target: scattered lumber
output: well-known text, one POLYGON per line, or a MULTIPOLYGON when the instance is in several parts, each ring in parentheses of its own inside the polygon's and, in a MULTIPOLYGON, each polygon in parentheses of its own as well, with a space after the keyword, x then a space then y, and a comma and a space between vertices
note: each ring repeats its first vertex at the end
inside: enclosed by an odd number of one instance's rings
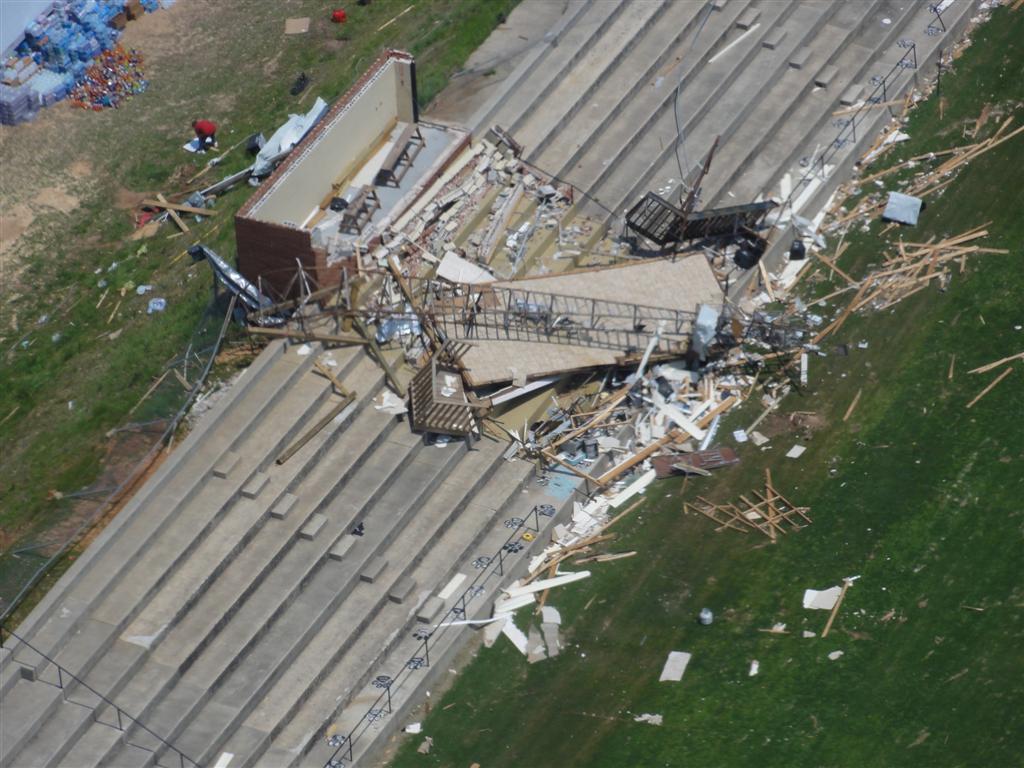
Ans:
POLYGON ((327 334, 318 332, 306 331, 295 328, 269 328, 257 326, 249 326, 248 331, 253 334, 281 338, 289 338, 297 340, 320 342, 335 344, 344 344, 355 345, 368 343, 365 338, 346 335, 327 334))
POLYGON ((843 587, 832 609, 829 617, 821 635, 822 638, 827 637, 835 619, 838 614, 841 605, 849 588, 853 584, 853 579, 846 577, 843 581, 843 587))
POLYGON ((1020 352, 971 370, 968 372, 971 374, 978 374, 985 373, 1001 366, 1019 359, 1024 359, 1024 352, 1020 352))
POLYGON ((149 199, 143 199, 142 205, 164 209, 168 211, 180 212, 202 216, 212 216, 215 212, 209 209, 171 203, 165 200, 162 195, 158 195, 159 200, 149 199))
POLYGON ((189 233, 190 229, 173 208, 167 207, 170 205, 162 194, 157 194, 157 198, 158 204, 165 208, 165 209, 171 218, 179 228, 182 233, 189 233))
POLYGON ((972 407, 1013 371, 1013 367, 1007 367, 999 376, 988 385, 973 399, 966 405, 967 410, 972 407))
POLYGON ((697 503, 684 502, 684 513, 694 512, 703 515, 716 523, 716 532, 730 529, 745 533, 755 530, 768 537, 774 544, 779 536, 798 531, 813 522, 807 513, 811 509, 793 504, 773 487, 769 469, 766 473, 765 492, 754 490, 749 494, 757 499, 752 499, 745 494, 741 494, 738 503, 717 504, 701 496, 697 496, 697 503))
POLYGON ((855 409, 858 403, 862 393, 862 389, 858 389, 858 390, 855 396, 844 415, 843 420, 844 422, 848 421, 855 409))

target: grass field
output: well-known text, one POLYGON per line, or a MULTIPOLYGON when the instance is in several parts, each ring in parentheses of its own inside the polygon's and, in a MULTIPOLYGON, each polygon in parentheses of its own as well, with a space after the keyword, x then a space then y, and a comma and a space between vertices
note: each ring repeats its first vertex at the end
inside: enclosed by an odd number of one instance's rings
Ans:
MULTIPOLYGON (((129 411, 169 362, 183 352, 210 299, 210 272, 183 254, 188 245, 201 240, 231 259, 234 253, 233 214, 253 191, 245 184, 217 199, 216 215, 181 237, 170 223, 149 240, 131 241, 133 207, 156 191, 173 196, 205 162, 182 151, 192 117, 210 117, 220 125, 219 142, 224 149, 258 130, 269 136, 290 112, 305 112, 318 94, 329 100, 341 94, 385 47, 407 48, 417 56, 420 102, 428 104, 455 70, 514 6, 517 0, 417 0, 414 10, 379 29, 409 6, 404 0, 376 0, 366 7, 351 4, 345 26, 330 24, 326 5, 309 0, 268 3, 184 1, 129 25, 124 43, 142 49, 151 88, 119 109, 94 114, 59 104, 32 123, 2 130, 0 189, 4 202, 0 335, 0 585, 0 610, 55 546, 50 540, 81 513, 69 500, 51 501, 49 491, 71 492, 92 484, 101 474, 109 430, 124 423, 129 411), (310 16, 313 24, 308 35, 283 36, 285 17, 310 16), (288 90, 300 71, 312 78, 308 91, 293 97, 288 90), (145 314, 151 296, 165 296, 169 307, 160 315, 145 314), (153 284, 153 293, 137 297, 133 287, 153 284), (40 543, 46 544, 30 552, 14 553, 40 543), (106 298, 98 281, 108 281, 106 298)), ((205 179, 214 180, 251 162, 239 148, 205 179)), ((185 389, 160 401, 167 416, 183 398, 185 389)), ((132 419, 162 415, 154 402, 132 419)))
MULTIPOLYGON (((853 317, 811 363, 809 389, 784 401, 781 414, 813 410, 823 426, 809 435, 792 431, 786 418, 773 419, 770 450, 739 446, 742 464, 706 480, 658 482, 647 491, 648 502, 623 523, 612 551, 639 550, 635 558, 593 566, 593 578, 551 593, 562 614, 566 648, 560 657, 530 666, 505 639, 476 655, 423 722, 434 747, 427 756, 415 753, 423 736, 410 737, 399 749, 394 766, 672 766, 1019 766, 1024 749, 1024 582, 1024 362, 972 409, 964 406, 999 374, 969 375, 968 369, 1024 350, 1024 224, 1023 135, 972 162, 925 210, 919 227, 901 232, 914 241, 951 235, 990 221, 987 246, 1009 248, 1012 254, 977 256, 944 293, 927 290, 883 313, 853 317), (754 534, 715 533, 708 519, 682 515, 683 501, 699 493, 723 502, 756 486, 769 466, 776 486, 796 502, 810 506, 814 524, 774 545, 754 534), (801 608, 804 588, 827 588, 854 574, 862 576, 849 591, 829 638, 802 638, 804 629, 820 635, 828 613, 801 608), (657 682, 667 653, 686 650, 694 656, 681 683, 657 682), (632 721, 640 712, 664 715, 661 727, 632 721), (700 627, 695 618, 705 605, 716 613, 714 624, 700 627), (797 461, 782 456, 796 441, 809 447, 797 461), (848 422, 842 417, 859 389, 864 393, 848 422), (831 353, 840 342, 852 345, 849 357, 831 353), (788 635, 759 632, 785 622, 788 635), (751 660, 759 660, 760 674, 748 677, 751 660)), ((943 81, 943 119, 933 101, 914 110, 908 130, 913 140, 877 167, 926 151, 967 143, 961 132, 989 104, 1024 121, 1024 14, 999 10, 943 81)), ((854 236, 841 265, 858 277, 893 247, 897 231, 881 238, 879 223, 854 236)), ((722 434, 749 423, 760 408, 752 404, 723 425, 722 434)), ((516 618, 521 629, 532 619, 528 608, 516 618)))

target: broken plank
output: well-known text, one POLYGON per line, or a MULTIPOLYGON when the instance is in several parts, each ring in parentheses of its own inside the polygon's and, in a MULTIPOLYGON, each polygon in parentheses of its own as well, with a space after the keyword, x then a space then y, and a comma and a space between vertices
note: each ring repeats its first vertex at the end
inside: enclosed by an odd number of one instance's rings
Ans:
POLYGON ((987 386, 972 400, 967 404, 966 408, 971 408, 1013 371, 1013 367, 1007 367, 1000 375, 987 386))
POLYGON ((203 216, 210 216, 214 215, 214 211, 204 208, 199 208, 187 205, 170 203, 161 197, 161 200, 146 199, 142 201, 142 205, 153 207, 161 208, 168 211, 180 212, 203 216))
POLYGON ((1014 361, 1018 359, 1024 359, 1024 352, 1021 352, 968 371, 971 374, 976 374, 985 373, 1000 366, 1014 361))
POLYGON ((159 203, 166 208, 166 209, 168 214, 183 233, 189 233, 190 229, 174 209, 165 207, 170 205, 165 199, 162 194, 158 194, 157 197, 159 203))
POLYGON ((365 338, 352 336, 307 332, 297 329, 288 329, 268 328, 256 326, 249 326, 248 331, 253 334, 283 338, 288 338, 305 341, 315 341, 342 344, 351 344, 356 345, 368 343, 365 338))
POLYGON ((859 388, 853 400, 850 404, 847 410, 844 415, 843 420, 845 423, 849 419, 856 407, 858 403, 861 396, 862 390, 859 388))

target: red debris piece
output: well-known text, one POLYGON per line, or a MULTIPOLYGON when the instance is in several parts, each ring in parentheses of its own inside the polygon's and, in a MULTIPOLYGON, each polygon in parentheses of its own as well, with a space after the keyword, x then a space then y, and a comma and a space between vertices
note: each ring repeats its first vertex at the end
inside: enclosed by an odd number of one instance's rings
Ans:
POLYGON ((340 24, 346 22, 347 18, 347 14, 344 10, 339 8, 333 11, 331 15, 331 21, 340 24))

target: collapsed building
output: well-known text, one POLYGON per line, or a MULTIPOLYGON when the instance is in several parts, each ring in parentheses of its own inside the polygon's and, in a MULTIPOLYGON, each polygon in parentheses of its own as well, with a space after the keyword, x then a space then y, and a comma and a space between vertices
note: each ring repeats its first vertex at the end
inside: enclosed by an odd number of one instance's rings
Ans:
MULTIPOLYGON (((509 612, 535 599, 530 585, 510 586, 526 574, 564 580, 550 547, 582 548, 658 475, 706 473, 734 461, 716 434, 722 416, 753 395, 766 404, 800 381, 761 374, 768 359, 806 359, 817 333, 805 318, 771 309, 771 293, 800 267, 784 258, 797 238, 815 248, 800 217, 826 200, 844 163, 853 162, 875 123, 861 123, 857 141, 833 143, 836 100, 867 104, 875 71, 890 100, 912 85, 906 49, 894 49, 898 36, 926 28, 931 11, 910 6, 896 14, 888 4, 754 3, 720 3, 579 3, 556 22, 552 44, 532 48, 515 74, 460 125, 422 118, 417 108, 414 59, 389 50, 323 114, 237 213, 237 268, 201 249, 227 293, 239 299, 252 332, 273 340, 4 645, 1 688, 6 704, 0 755, 27 764, 340 766, 358 762, 397 729, 476 627, 503 633, 527 654, 536 650, 509 621, 509 612), (721 134, 723 147, 707 175, 676 172, 675 146, 650 127, 673 127, 672 88, 658 86, 668 77, 697 108, 684 120, 705 149, 721 134), (792 108, 804 117, 780 150, 764 152, 764 125, 779 125, 792 108), (697 28, 707 28, 694 56, 683 57, 697 28), (751 99, 760 87, 786 99, 751 99), (826 151, 801 165, 816 143, 826 151), (580 104, 612 99, 601 111, 580 104)), ((918 37, 921 63, 945 37, 918 37)), ((968 12, 956 5, 945 17, 951 31, 968 12)), ((557 629, 546 655, 558 651, 557 629)))

